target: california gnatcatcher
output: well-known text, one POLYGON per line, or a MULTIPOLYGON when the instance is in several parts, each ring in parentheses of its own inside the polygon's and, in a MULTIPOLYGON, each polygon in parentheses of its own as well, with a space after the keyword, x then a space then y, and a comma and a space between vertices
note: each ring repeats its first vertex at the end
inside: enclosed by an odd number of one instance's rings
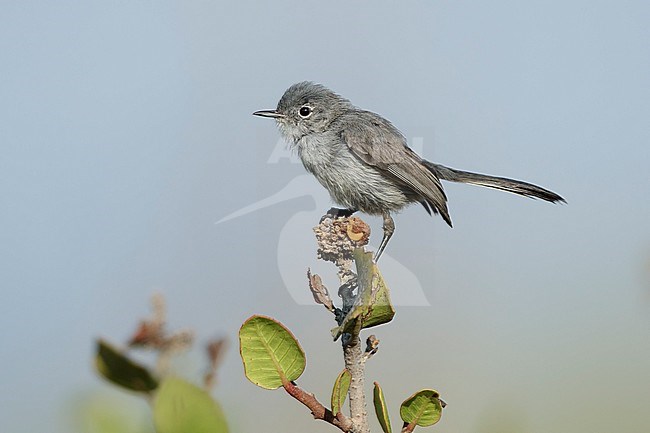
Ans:
POLYGON ((306 170, 313 174, 328 191, 335 202, 346 208, 339 213, 349 215, 356 211, 383 216, 383 237, 374 260, 379 259, 395 229, 394 222, 390 213, 401 209, 411 203, 420 202, 428 213, 440 214, 448 225, 452 225, 446 203, 447 199, 440 180, 465 183, 498 189, 533 198, 538 198, 551 202, 565 202, 561 196, 538 186, 520 181, 462 171, 426 161, 409 148, 402 133, 386 119, 377 114, 357 108, 346 99, 323 86, 312 82, 302 82, 293 85, 285 91, 275 110, 255 111, 254 115, 275 119, 282 135, 297 152, 306 170))

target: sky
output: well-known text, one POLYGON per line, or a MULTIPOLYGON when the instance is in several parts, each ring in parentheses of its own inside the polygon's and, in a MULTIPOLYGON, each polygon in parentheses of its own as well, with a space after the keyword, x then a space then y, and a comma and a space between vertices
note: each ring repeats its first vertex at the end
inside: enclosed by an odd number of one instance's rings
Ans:
MULTIPOLYGON (((47 2, 5 0, 0 6, 0 295, 0 384, 0 431, 92 431, 75 425, 74 419, 88 401, 110 401, 146 417, 147 405, 101 381, 92 370, 93 341, 100 336, 122 344, 148 312, 151 295, 159 292, 167 300, 170 329, 193 328, 200 343, 221 335, 231 340, 215 395, 226 410, 233 431, 256 431, 262 419, 266 431, 330 431, 288 396, 256 388, 244 378, 236 342, 238 326, 253 313, 273 316, 293 330, 307 353, 307 370, 299 382, 326 402, 342 363, 339 345, 328 338, 333 322, 324 309, 310 305, 305 276, 307 267, 316 268, 331 288, 335 283, 334 269, 316 261, 312 227, 333 203, 285 148, 272 121, 251 116, 253 110, 274 108, 287 86, 305 79, 322 83, 359 106, 389 118, 425 158, 457 168, 527 180, 562 194, 568 204, 555 205, 465 185, 445 184, 454 229, 414 205, 395 216, 397 230, 380 265, 398 307, 395 321, 372 331, 381 341, 380 352, 368 363, 368 380, 381 382, 395 426, 400 402, 420 388, 436 388, 449 405, 436 429, 441 432, 645 432, 650 394, 650 145, 650 6, 644 1, 345 2, 71 1, 47 2)), ((178 361, 179 373, 196 378, 203 362, 199 349, 178 361)), ((373 227, 376 246, 381 219, 362 215, 373 227)))

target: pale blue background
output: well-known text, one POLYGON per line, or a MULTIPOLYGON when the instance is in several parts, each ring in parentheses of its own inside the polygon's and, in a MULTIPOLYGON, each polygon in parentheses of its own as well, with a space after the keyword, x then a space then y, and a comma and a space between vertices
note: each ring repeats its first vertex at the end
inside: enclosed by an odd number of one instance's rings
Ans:
MULTIPOLYGON (((376 330, 382 349, 368 365, 369 379, 381 381, 397 428, 399 402, 420 387, 435 387, 449 404, 437 432, 647 432, 650 397, 650 79, 650 5, 645 1, 351 2, 171 2, 3 1, 0 5, 0 333, 0 432, 91 430, 73 421, 93 397, 108 394, 111 402, 124 400, 92 372, 93 339, 100 335, 122 343, 148 311, 148 298, 157 290, 168 299, 171 328, 193 327, 201 339, 225 334, 232 341, 215 394, 230 414, 232 431, 332 431, 332 426, 313 422, 306 411, 288 396, 255 388, 243 377, 236 345, 237 326, 252 313, 271 314, 286 323, 302 341, 310 362, 301 383, 325 401, 341 365, 338 346, 327 339, 332 322, 324 310, 294 304, 281 282, 275 258, 278 232, 291 216, 314 205, 308 198, 296 199, 221 225, 213 224, 221 217, 280 190, 304 169, 287 161, 266 163, 279 137, 272 123, 249 115, 255 109, 272 108, 288 85, 306 79, 322 82, 363 107, 386 115, 409 137, 423 137, 425 156, 454 167, 527 179, 564 194, 569 205, 555 206, 467 186, 447 185, 454 230, 414 206, 399 215, 390 253, 417 274, 433 306, 400 308, 394 324, 376 330)), ((179 364, 185 373, 199 375, 202 359, 199 351, 179 364)), ((314 251, 299 252, 296 274, 315 264, 314 251)), ((400 281, 388 281, 395 292, 400 281)))

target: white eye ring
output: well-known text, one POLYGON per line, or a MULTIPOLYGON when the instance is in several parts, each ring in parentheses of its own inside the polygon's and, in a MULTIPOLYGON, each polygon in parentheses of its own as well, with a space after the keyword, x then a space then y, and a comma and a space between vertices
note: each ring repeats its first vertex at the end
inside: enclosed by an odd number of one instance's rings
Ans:
POLYGON ((299 110, 299 114, 302 118, 306 118, 310 117, 313 112, 313 108, 307 105, 303 105, 299 110))

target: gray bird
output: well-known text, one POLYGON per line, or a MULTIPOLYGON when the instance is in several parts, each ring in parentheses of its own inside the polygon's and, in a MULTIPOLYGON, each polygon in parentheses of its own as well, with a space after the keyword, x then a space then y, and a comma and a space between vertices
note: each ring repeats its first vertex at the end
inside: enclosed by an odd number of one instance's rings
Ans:
POLYGON ((551 202, 564 202, 563 198, 557 194, 535 185, 521 181, 457 170, 425 160, 408 147, 406 140, 399 130, 386 119, 375 113, 357 108, 346 99, 323 86, 312 82, 302 82, 293 85, 285 91, 275 110, 255 111, 254 115, 275 119, 283 137, 297 152, 306 170, 313 174, 328 191, 335 202, 345 208, 338 215, 350 215, 356 211, 383 216, 383 237, 375 257, 378 261, 396 227, 390 213, 399 210, 412 203, 419 202, 428 213, 440 214, 448 225, 452 226, 446 202, 447 198, 440 180, 471 184, 498 189, 533 198, 538 198, 551 202))

